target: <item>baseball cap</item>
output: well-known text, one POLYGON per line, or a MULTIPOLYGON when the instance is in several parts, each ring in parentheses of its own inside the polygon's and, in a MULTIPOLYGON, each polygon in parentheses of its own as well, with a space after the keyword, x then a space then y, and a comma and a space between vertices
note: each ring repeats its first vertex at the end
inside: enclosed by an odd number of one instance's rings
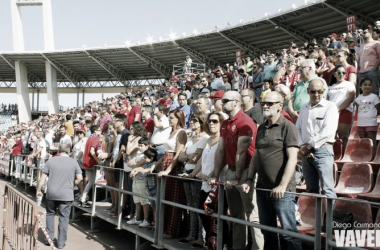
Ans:
POLYGON ((76 130, 76 134, 77 133, 81 132, 85 134, 85 130, 81 127, 80 127, 76 130))
POLYGON ((210 99, 219 98, 223 98, 224 94, 224 91, 222 90, 218 90, 220 91, 216 91, 214 95, 210 97, 210 99))
POLYGON ((178 94, 178 89, 176 88, 172 88, 168 90, 168 92, 172 92, 176 94, 178 94))
POLYGON ((207 88, 203 88, 201 92, 202 93, 210 93, 210 90, 207 88))
POLYGON ((337 38, 339 36, 335 33, 332 33, 330 36, 337 38))

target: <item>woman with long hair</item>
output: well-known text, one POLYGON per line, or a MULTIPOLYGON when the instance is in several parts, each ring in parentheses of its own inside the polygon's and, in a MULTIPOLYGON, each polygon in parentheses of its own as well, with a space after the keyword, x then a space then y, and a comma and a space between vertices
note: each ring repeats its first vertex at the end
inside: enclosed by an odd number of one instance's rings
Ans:
POLYGON ((340 50, 336 55, 338 62, 338 64, 342 65, 344 68, 346 72, 346 75, 344 75, 344 80, 353 83, 355 86, 356 84, 357 74, 357 70, 354 65, 352 61, 354 56, 353 54, 349 54, 348 52, 344 50, 340 50), (350 61, 351 63, 347 62, 350 61))
MULTIPOLYGON (((165 153, 163 157, 158 160, 156 164, 152 166, 151 171, 152 172, 157 168, 159 168, 158 179, 165 175, 178 176, 183 166, 178 160, 178 156, 185 146, 187 141, 187 136, 184 130, 185 122, 185 116, 183 111, 177 109, 171 111, 169 114, 169 124, 172 129, 169 139, 163 142, 163 146, 165 147, 165 153)), ((164 223, 164 238, 167 239, 178 237, 180 233, 180 228, 182 217, 182 209, 168 205, 165 206, 164 223)), ((186 202, 183 183, 176 179, 170 177, 166 179, 165 199, 176 203, 185 204, 186 202)))

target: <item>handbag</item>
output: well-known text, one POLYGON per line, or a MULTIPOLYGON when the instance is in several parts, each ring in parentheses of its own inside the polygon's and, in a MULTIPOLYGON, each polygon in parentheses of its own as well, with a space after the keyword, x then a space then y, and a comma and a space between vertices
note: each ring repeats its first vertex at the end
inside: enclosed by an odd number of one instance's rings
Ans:
MULTIPOLYGON (((353 229, 354 221, 354 217, 352 213, 342 210, 338 209, 334 209, 333 212, 332 225, 332 229, 335 230, 351 230, 353 229)), ((322 232, 326 232, 326 214, 325 214, 322 228, 322 232)))

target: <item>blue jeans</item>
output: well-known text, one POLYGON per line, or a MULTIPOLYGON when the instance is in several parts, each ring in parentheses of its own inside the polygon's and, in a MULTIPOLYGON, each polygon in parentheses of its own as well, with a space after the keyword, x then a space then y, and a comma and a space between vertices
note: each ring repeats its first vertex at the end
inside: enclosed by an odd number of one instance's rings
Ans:
MULTIPOLYGON (((296 225, 295 210, 295 197, 293 194, 289 194, 285 193, 283 198, 279 199, 272 198, 269 191, 261 191, 257 190, 257 203, 259 212, 259 216, 260 224, 277 228, 277 220, 276 215, 279 219, 281 224, 282 229, 295 232, 299 232, 296 225)), ((264 250, 279 250, 281 249, 279 237, 277 233, 261 230, 264 237, 264 250)), ((302 250, 302 245, 300 240, 283 234, 282 238, 287 244, 287 249, 296 250, 302 250)))
POLYGON ((303 169, 303 173, 307 188, 307 192, 312 193, 321 193, 328 197, 337 198, 334 187, 333 169, 334 157, 333 146, 329 144, 325 144, 314 152, 314 157, 310 158, 303 158, 302 161, 303 169))

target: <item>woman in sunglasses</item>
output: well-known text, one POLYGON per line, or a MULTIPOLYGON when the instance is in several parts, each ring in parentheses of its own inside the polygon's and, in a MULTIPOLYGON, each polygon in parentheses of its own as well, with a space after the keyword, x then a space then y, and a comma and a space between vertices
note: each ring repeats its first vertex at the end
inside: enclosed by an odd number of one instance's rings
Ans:
POLYGON ((340 50, 336 55, 339 64, 340 64, 345 68, 346 74, 344 78, 344 80, 351 82, 354 84, 356 84, 357 75, 357 71, 355 66, 356 58, 355 53, 351 54, 344 50, 340 50))
POLYGON ((334 75, 337 81, 330 86, 329 85, 328 94, 328 99, 336 104, 339 112, 339 119, 337 132, 337 136, 344 141, 344 148, 347 143, 351 125, 352 121, 353 104, 352 103, 355 97, 355 92, 356 90, 354 84, 351 82, 344 80, 347 73, 344 66, 340 65, 335 67, 334 75))
MULTIPOLYGON (((192 133, 193 134, 188 140, 183 151, 178 155, 178 161, 183 162, 185 169, 185 173, 178 175, 184 177, 195 177, 192 174, 196 164, 202 155, 204 149, 208 140, 209 136, 204 132, 207 118, 204 114, 197 112, 192 115, 190 122, 192 133)), ((179 240, 179 243, 188 243, 194 241, 193 244, 203 245, 202 226, 202 222, 198 213, 194 212, 190 212, 190 234, 187 238, 179 240)), ((184 182, 184 186, 187 202, 191 207, 197 208, 200 200, 201 182, 191 181, 187 182, 184 182)))
MULTIPOLYGON (((196 177, 202 180, 199 203, 198 208, 204 210, 204 204, 211 190, 211 186, 207 184, 207 181, 212 174, 214 169, 214 161, 217 148, 220 136, 220 129, 224 119, 223 115, 219 113, 210 113, 208 116, 207 123, 205 129, 206 132, 210 135, 208 139, 204 149, 201 157, 197 162, 195 167, 189 175, 190 178, 196 177)), ((211 217, 204 215, 200 215, 202 221, 203 227, 206 233, 206 245, 208 241, 211 223, 211 217)), ((225 168, 220 174, 220 178, 224 177, 225 168)), ((228 233, 228 229, 225 225, 224 228, 228 233)), ((225 204, 225 209, 228 206, 225 204)))

